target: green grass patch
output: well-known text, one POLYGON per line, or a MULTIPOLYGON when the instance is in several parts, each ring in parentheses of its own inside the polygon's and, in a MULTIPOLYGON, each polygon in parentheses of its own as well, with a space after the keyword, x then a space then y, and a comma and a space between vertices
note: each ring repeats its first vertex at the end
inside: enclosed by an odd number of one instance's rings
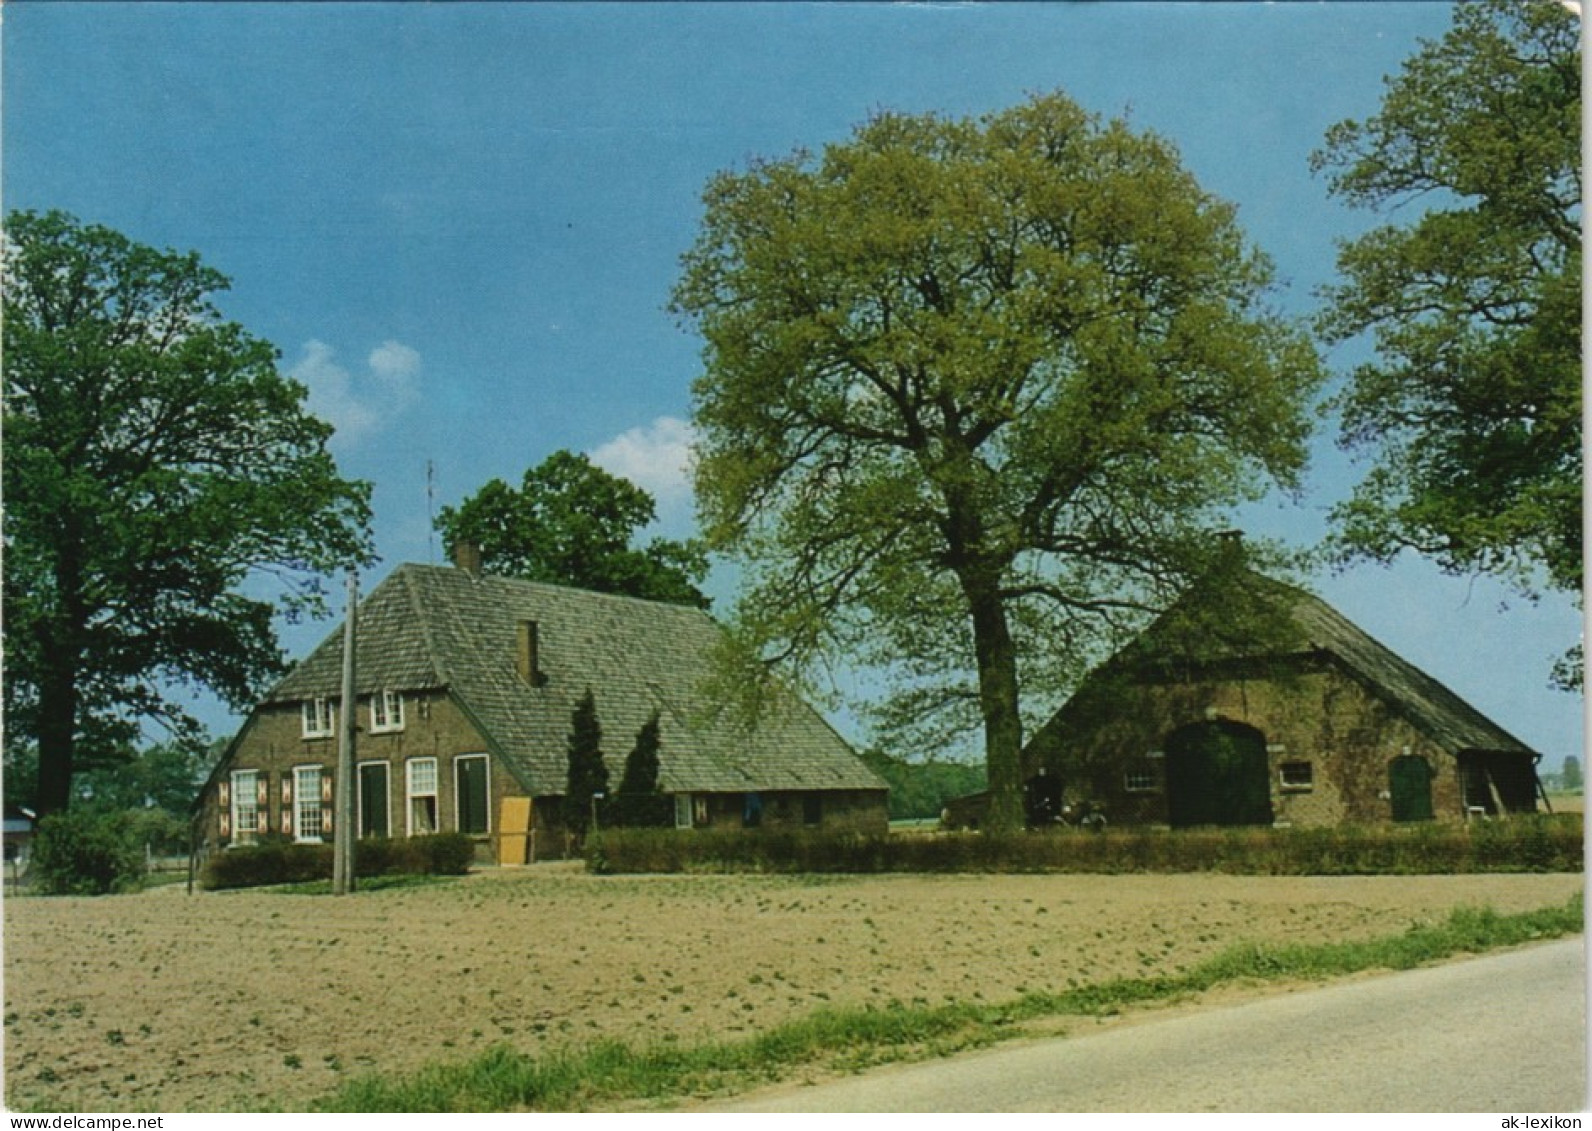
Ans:
POLYGON ((1405 969, 1463 953, 1473 953, 1581 932, 1584 906, 1579 894, 1564 906, 1505 916, 1486 909, 1457 909, 1439 924, 1415 925, 1401 934, 1363 942, 1281 945, 1246 944, 1233 947, 1181 974, 1118 979, 1058 992, 1036 991, 1002 1004, 891 1005, 822 1011, 746 1039, 689 1045, 663 1042, 640 1049, 616 1040, 534 1056, 501 1045, 466 1062, 434 1065, 405 1076, 371 1074, 350 1080, 319 1107, 336 1112, 482 1112, 516 1110, 573 1111, 734 1092, 790 1078, 806 1067, 850 1070, 881 1063, 939 1055, 993 1043, 1022 1032, 1022 1023, 1060 1017, 1111 1015, 1129 1007, 1178 999, 1229 983, 1324 979, 1371 969, 1405 969))

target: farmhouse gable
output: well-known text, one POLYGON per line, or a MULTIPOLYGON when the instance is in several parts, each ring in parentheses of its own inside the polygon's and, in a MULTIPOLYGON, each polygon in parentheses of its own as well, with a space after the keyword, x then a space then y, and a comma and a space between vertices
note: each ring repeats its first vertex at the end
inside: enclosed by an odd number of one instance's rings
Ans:
MULTIPOLYGON (((544 853, 564 831, 558 810, 566 788, 568 739, 574 707, 589 690, 595 699, 610 780, 617 784, 635 737, 654 714, 660 726, 659 787, 674 799, 677 825, 791 824, 883 829, 887 788, 815 711, 782 688, 754 725, 720 708, 704 684, 723 630, 701 610, 481 574, 473 569, 402 564, 360 603, 356 635, 357 814, 360 835, 403 835, 456 829, 483 838, 500 860, 530 857, 540 832, 544 853)), ((301 839, 329 838, 343 634, 335 631, 261 700, 206 786, 205 819, 212 840, 226 843, 277 830, 301 839)))

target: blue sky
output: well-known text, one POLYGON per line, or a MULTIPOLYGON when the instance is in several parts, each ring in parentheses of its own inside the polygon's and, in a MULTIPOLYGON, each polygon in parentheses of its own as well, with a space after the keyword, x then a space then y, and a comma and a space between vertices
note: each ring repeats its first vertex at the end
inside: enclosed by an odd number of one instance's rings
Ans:
MULTIPOLYGON (((692 509, 683 467, 699 345, 663 308, 700 217, 700 192, 714 171, 839 140, 877 108, 974 116, 1059 88, 1088 108, 1170 137, 1205 188, 1237 203, 1241 224, 1278 264, 1284 308, 1304 316, 1333 272, 1334 242, 1372 222, 1330 200, 1306 163, 1331 122, 1375 113, 1385 76, 1449 22, 1446 3, 717 4, 65 4, 20 0, 3 10, 3 196, 6 209, 63 209, 153 245, 195 250, 234 281, 223 311, 281 349, 283 366, 310 386, 312 408, 339 427, 333 446, 344 472, 374 482, 379 566, 436 558, 428 512, 460 500, 495 475, 512 481, 560 447, 584 452, 656 494, 667 533, 689 533, 692 509)), ((1528 603, 1487 578, 1451 578, 1414 559, 1315 578, 1317 589, 1363 628, 1445 682, 1557 763, 1583 745, 1580 701, 1545 687, 1550 662, 1578 637, 1580 616, 1566 597, 1528 603)), ((1324 514, 1358 473, 1324 428, 1305 500, 1257 507, 1241 517, 1246 528, 1308 547, 1326 532, 1324 514)), ((286 630, 289 655, 302 656, 331 625, 286 630)), ((212 705, 203 714, 219 733, 235 724, 212 705)), ((721 609, 733 599, 728 571, 717 582, 721 609)), ((1355 356, 1351 346, 1329 357, 1340 370, 1355 356)))

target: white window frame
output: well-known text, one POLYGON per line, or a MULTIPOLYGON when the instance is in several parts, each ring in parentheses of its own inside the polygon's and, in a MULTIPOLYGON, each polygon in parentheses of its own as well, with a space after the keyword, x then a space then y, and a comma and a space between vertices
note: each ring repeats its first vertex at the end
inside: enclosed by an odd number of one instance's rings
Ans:
POLYGON ((305 739, 314 739, 334 737, 336 730, 336 703, 330 699, 318 697, 314 699, 303 701, 301 705, 302 734, 305 739))
POLYGON ((387 803, 385 807, 387 819, 386 828, 380 835, 390 838, 392 834, 391 789, 391 769, 390 762, 386 760, 368 760, 356 763, 355 778, 355 794, 356 812, 355 823, 356 837, 361 835, 365 825, 363 814, 364 795, 362 770, 371 766, 382 766, 386 772, 387 803))
POLYGON ((674 825, 676 829, 689 829, 694 827, 692 817, 693 812, 692 795, 687 793, 674 794, 674 825))
POLYGON ((404 698, 401 693, 383 689, 370 696, 371 734, 402 732, 405 726, 404 698))
POLYGON ((258 800, 258 783, 262 771, 254 769, 231 770, 230 778, 231 840, 239 844, 251 843, 256 840, 262 830, 258 800), (242 820, 244 812, 250 813, 253 819, 250 827, 245 830, 242 820), (247 780, 247 789, 240 788, 240 782, 247 780), (240 799, 247 797, 247 806, 243 805, 240 799))
POLYGON ((1279 788, 1284 791, 1294 793, 1312 792, 1314 788, 1314 770, 1312 761, 1302 759, 1291 759, 1278 764, 1278 776, 1279 788), (1303 779, 1290 780, 1287 771, 1300 767, 1304 769, 1305 775, 1303 779))
POLYGON ((438 832, 440 814, 438 758, 434 757, 411 758, 405 762, 405 791, 406 835, 412 836, 438 832), (414 814, 414 801, 429 796, 432 800, 433 828, 416 833, 414 814), (429 765, 431 777, 430 789, 421 793, 416 790, 416 768, 429 765))
POLYGON ((486 772, 485 776, 486 792, 485 806, 486 828, 479 833, 471 833, 467 835, 490 835, 492 829, 491 780, 489 754, 483 753, 457 755, 454 759, 454 831, 464 832, 462 825, 462 792, 460 788, 459 768, 461 763, 473 760, 480 760, 485 766, 486 772))
POLYGON ((1124 770, 1123 779, 1123 788, 1126 793, 1152 793, 1157 791, 1159 787, 1159 780, 1152 767, 1147 766, 1140 768, 1129 768, 1124 770))
POLYGON ((318 763, 293 766, 293 796, 292 825, 293 837, 296 843, 322 843, 325 831, 325 816, 322 793, 323 788, 322 779, 326 772, 325 767, 318 763), (305 834, 306 823, 312 814, 315 819, 316 828, 313 834, 305 834), (313 771, 313 787, 306 790, 306 776, 313 771))

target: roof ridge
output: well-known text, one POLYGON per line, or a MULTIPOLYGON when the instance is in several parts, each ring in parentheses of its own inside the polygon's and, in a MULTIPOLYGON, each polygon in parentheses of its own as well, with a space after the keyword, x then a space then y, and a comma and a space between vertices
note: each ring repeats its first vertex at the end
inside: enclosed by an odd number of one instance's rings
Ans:
POLYGON ((571 585, 489 573, 474 575, 455 566, 427 563, 406 562, 398 565, 397 570, 424 573, 453 580, 460 579, 474 583, 484 583, 578 595, 601 601, 638 604, 650 609, 675 610, 682 614, 704 618, 715 624, 719 623, 707 610, 688 605, 571 585))
POLYGON ((425 648, 440 685, 452 687, 453 682, 450 667, 445 661, 438 647, 433 628, 426 606, 419 593, 415 572, 408 563, 402 563, 391 577, 401 580, 425 648))

